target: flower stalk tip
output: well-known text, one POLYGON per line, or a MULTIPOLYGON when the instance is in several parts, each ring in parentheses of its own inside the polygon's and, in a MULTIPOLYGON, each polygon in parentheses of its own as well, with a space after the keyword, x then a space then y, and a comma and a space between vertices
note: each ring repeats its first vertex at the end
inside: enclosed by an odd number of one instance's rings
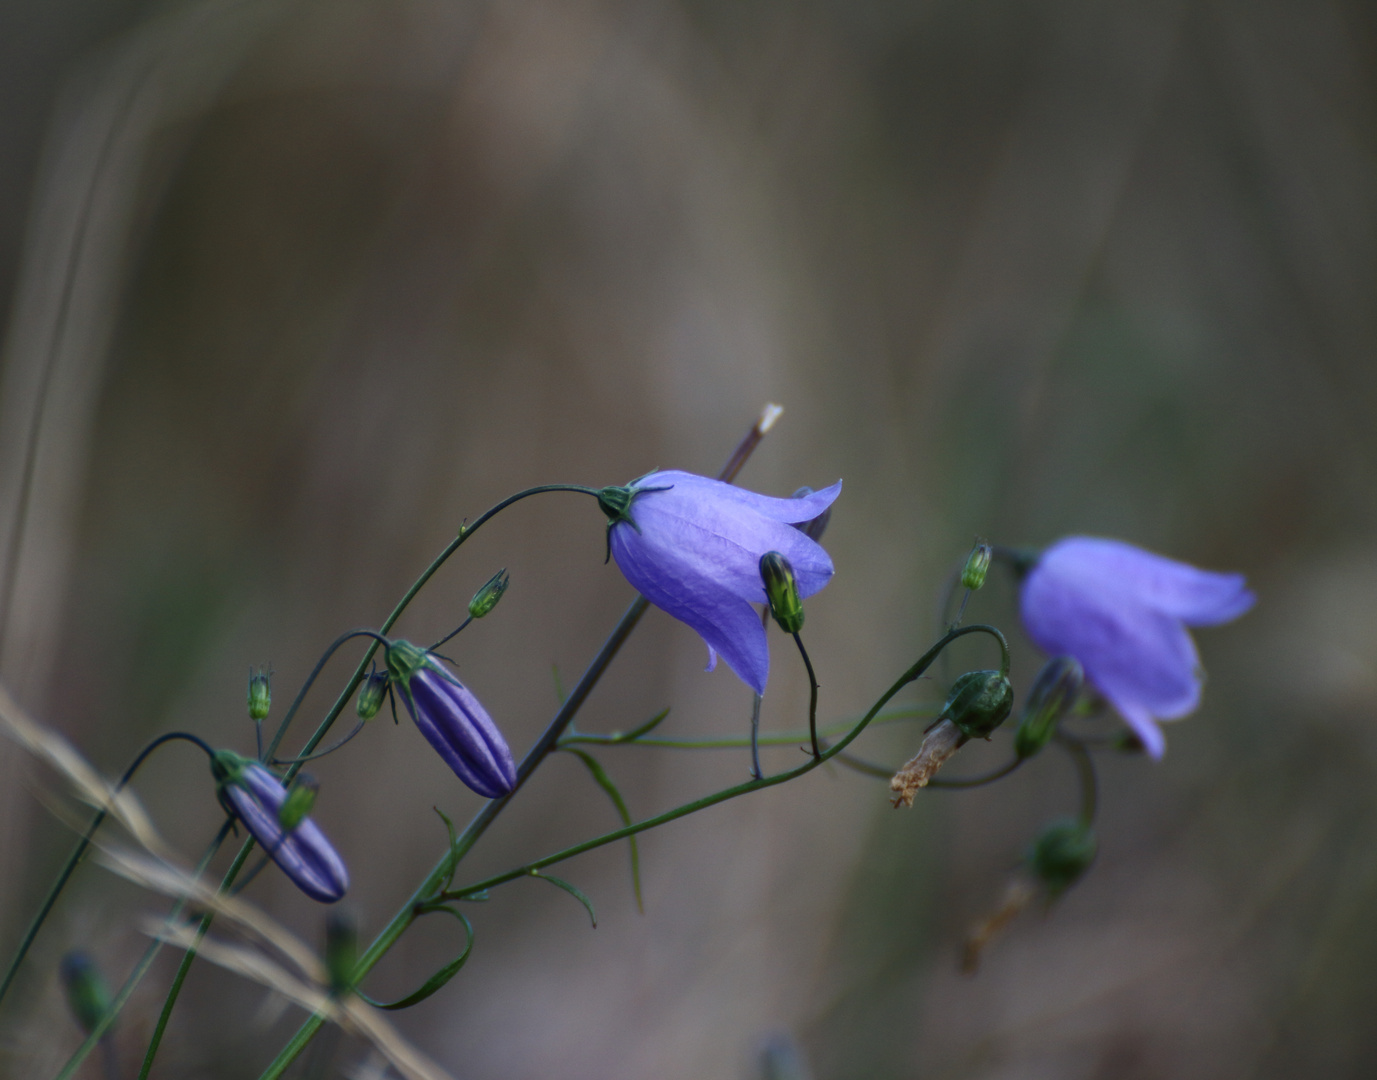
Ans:
POLYGON ((250 670, 247 692, 247 707, 250 718, 257 724, 268 716, 271 704, 271 670, 267 667, 250 670))
POLYGON ((770 551, 761 556, 759 564, 770 612, 775 621, 784 632, 791 635, 799 632, 804 624, 804 613, 794 572, 787 558, 777 551, 770 551))
POLYGON ((1034 756, 1050 741, 1060 720, 1074 707, 1084 681, 1084 670, 1075 657, 1061 656, 1052 658, 1043 667, 1035 679, 1021 712, 1014 742, 1015 753, 1021 759, 1034 756))
POLYGON ((984 585, 991 562, 992 554, 991 545, 982 541, 977 543, 967 559, 961 575, 961 585, 965 588, 973 591, 978 590, 984 585))
POLYGON ((509 576, 507 570, 502 568, 480 588, 471 599, 468 609, 471 618, 480 619, 490 613, 498 604, 509 585, 509 576))

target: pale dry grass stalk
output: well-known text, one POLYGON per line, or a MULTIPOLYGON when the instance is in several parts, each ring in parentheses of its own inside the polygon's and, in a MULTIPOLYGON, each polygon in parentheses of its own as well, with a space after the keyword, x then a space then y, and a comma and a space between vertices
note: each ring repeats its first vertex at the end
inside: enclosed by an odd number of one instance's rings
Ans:
POLYGON ((84 801, 114 817, 147 854, 91 838, 100 850, 97 859, 103 867, 142 887, 210 909, 237 928, 277 951, 297 969, 299 975, 254 948, 198 937, 194 925, 152 919, 145 928, 151 936, 185 949, 195 948, 206 959, 265 986, 311 1012, 321 1014, 370 1042, 399 1072, 413 1080, 450 1080, 449 1075, 408 1043, 379 1013, 356 996, 333 997, 326 989, 328 975, 322 962, 310 947, 255 906, 225 894, 181 867, 132 792, 115 790, 63 737, 28 717, 0 685, 0 728, 20 745, 65 777, 84 801))

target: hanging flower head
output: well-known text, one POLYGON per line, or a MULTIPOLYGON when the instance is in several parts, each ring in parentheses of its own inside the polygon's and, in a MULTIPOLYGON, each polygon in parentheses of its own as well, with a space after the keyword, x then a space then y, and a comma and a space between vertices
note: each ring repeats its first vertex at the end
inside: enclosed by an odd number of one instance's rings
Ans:
POLYGON ((385 655, 389 680, 421 732, 464 784, 482 796, 495 799, 515 789, 517 778, 514 760, 502 735, 477 698, 444 667, 438 657, 404 640, 389 642, 385 655))
POLYGON ((258 763, 227 750, 219 750, 212 756, 211 769, 219 785, 220 796, 227 809, 235 815, 264 850, 292 881, 311 898, 328 904, 340 900, 348 889, 349 877, 343 862, 317 825, 308 817, 302 817, 287 829, 282 823, 281 811, 290 794, 275 775, 258 763))
POLYGON ((1086 678, 1126 721, 1153 758, 1162 756, 1166 742, 1157 722, 1183 718, 1198 707, 1202 680, 1198 654, 1186 627, 1222 624, 1247 612, 1255 601, 1241 574, 1207 572, 1115 540, 1069 536, 1043 551, 1022 582, 1020 601, 1023 622, 1032 640, 1048 654, 1074 657, 1083 667, 1086 678))
POLYGON ((805 599, 822 589, 833 575, 833 563, 824 549, 794 524, 814 521, 825 513, 840 493, 842 483, 797 498, 773 498, 682 471, 661 471, 645 476, 626 487, 605 489, 599 500, 609 518, 609 550, 629 582, 651 602, 696 630, 709 648, 708 670, 713 670, 719 653, 746 684, 762 694, 768 678, 769 660, 765 630, 753 604, 767 602, 759 561, 766 552, 780 552, 793 568, 800 599, 805 599))

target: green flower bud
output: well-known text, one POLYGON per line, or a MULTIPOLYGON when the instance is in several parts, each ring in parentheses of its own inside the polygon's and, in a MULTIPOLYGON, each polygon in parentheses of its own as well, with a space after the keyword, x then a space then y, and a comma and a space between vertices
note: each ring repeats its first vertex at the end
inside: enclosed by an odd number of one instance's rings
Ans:
POLYGON ((1019 758, 1028 758, 1040 751, 1052 737, 1058 723, 1074 705, 1084 681, 1084 674, 1081 664, 1071 656, 1061 656, 1050 659, 1039 672, 1029 692, 1022 709, 1014 742, 1015 752, 1019 758))
POLYGON ((990 545, 979 541, 968 557, 961 576, 961 584, 965 589, 979 590, 984 584, 991 561, 992 549, 990 545))
POLYGON ((308 774, 302 773, 297 776, 277 812, 278 822, 284 832, 289 833, 311 812, 319 789, 318 783, 308 774))
POLYGON ((352 988, 354 972, 358 957, 357 923, 350 913, 332 910, 326 921, 325 963, 331 992, 337 998, 352 988))
POLYGON ((360 686, 357 699, 357 713, 362 720, 370 720, 378 714, 383 703, 389 683, 388 677, 385 673, 376 671, 369 674, 360 686))
POLYGON ((90 1034, 108 1012, 111 1004, 111 993, 108 985, 91 957, 83 951, 77 950, 68 953, 61 961, 60 973, 70 1010, 84 1032, 90 1034))
POLYGON ((509 578, 505 567, 487 581, 475 594, 471 600, 468 608, 470 616, 474 619, 480 619, 492 611, 501 599, 509 584, 509 578))
POLYGON ((255 723, 261 722, 269 714, 271 702, 271 670, 266 667, 250 671, 247 694, 248 714, 255 723))
POLYGON ((798 634, 804 623, 804 613, 792 566, 782 553, 770 551, 762 555, 759 562, 760 571, 764 584, 771 614, 781 629, 788 634, 798 634))
POLYGON ((1093 862, 1097 852, 1097 840, 1091 827, 1076 819, 1065 818, 1054 821, 1044 828, 1028 852, 1025 861, 1032 874, 1043 884, 1051 898, 1056 898, 1079 879, 1093 862))
POLYGON ((1012 709, 1013 689, 1007 677, 997 670, 980 670, 966 673, 955 681, 944 707, 943 716, 951 721, 967 738, 987 738, 1008 717, 1012 709))

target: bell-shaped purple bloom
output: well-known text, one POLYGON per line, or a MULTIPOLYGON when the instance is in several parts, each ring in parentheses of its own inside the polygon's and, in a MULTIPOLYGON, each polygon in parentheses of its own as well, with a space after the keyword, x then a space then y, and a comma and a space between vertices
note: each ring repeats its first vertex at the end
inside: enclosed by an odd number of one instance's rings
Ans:
POLYGON ((387 648, 386 662, 392 682, 420 731, 465 785, 486 798, 496 798, 511 792, 517 783, 516 767, 505 739, 474 694, 446 669, 437 657, 405 641, 393 641, 387 648))
POLYGON ((719 654, 747 685, 762 694, 768 678, 769 658, 765 629, 754 604, 768 601, 760 569, 760 557, 771 550, 781 553, 792 567, 801 599, 822 590, 834 572, 827 551, 793 524, 814 521, 828 509, 840 493, 841 483, 798 498, 772 498, 679 470, 651 473, 630 485, 631 501, 623 517, 610 525, 610 551, 629 582, 651 602, 696 630, 708 646, 711 671, 719 654))
POLYGON ((212 761, 212 770, 220 784, 221 797, 262 848, 293 882, 311 898, 326 903, 339 901, 348 889, 349 877, 343 862, 317 825, 307 816, 289 831, 284 830, 278 814, 289 793, 277 777, 261 765, 229 751, 218 751, 212 761))
POLYGON ((1166 741, 1156 722, 1183 718, 1198 707, 1202 678, 1198 655, 1187 626, 1208 626, 1230 621, 1250 609, 1255 600, 1242 575, 1204 571, 1115 540, 1069 536, 1046 549, 1021 583, 1021 617, 1032 640, 1048 654, 1072 656, 1082 664, 1087 679, 1122 716, 1154 758, 1162 755, 1166 741))

